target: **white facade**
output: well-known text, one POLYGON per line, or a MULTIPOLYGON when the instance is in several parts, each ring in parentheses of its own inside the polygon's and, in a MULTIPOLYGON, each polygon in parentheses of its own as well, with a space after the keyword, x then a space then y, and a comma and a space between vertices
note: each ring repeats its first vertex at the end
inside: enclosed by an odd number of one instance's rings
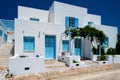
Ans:
MULTIPOLYGON (((62 37, 62 34, 65 30, 65 17, 73 17, 78 18, 79 22, 78 20, 79 26, 77 27, 81 28, 88 24, 88 22, 94 22, 94 25, 92 25, 98 29, 103 30, 103 31, 109 39, 109 46, 106 48, 112 47, 114 48, 116 44, 117 38, 117 29, 118 28, 109 26, 101 25, 101 16, 89 14, 88 15, 87 8, 80 7, 67 4, 62 3, 60 2, 54 1, 54 2, 48 11, 44 10, 30 8, 26 7, 18 6, 18 17, 19 18, 15 19, 15 55, 26 54, 24 55, 33 56, 36 54, 39 54, 43 56, 45 58, 46 51, 45 44, 45 36, 47 35, 51 35, 55 36, 56 40, 55 45, 56 45, 55 50, 55 59, 57 59, 59 54, 63 51, 62 48, 62 40, 68 40, 68 38, 64 37, 62 37), (23 37, 25 36, 34 36, 35 38, 35 50, 33 51, 24 51, 24 46, 23 37), (31 21, 30 18, 36 18, 40 20, 38 21, 31 21)), ((91 55, 90 52, 91 52, 90 45, 87 40, 85 40, 81 38, 82 42, 81 40, 81 56, 85 57, 89 57, 91 55)), ((75 44, 74 46, 74 41, 72 41, 72 50, 73 54, 75 49, 74 50, 75 44)))

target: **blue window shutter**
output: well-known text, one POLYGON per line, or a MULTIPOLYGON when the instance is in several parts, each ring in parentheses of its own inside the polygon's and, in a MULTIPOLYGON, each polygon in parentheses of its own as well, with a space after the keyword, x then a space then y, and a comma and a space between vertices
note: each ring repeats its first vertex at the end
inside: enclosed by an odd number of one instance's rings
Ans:
POLYGON ((24 50, 27 51, 34 51, 35 47, 34 45, 35 45, 34 42, 35 44, 35 40, 34 37, 24 37, 24 50))
POLYGON ((79 26, 78 18, 75 18, 75 27, 78 28, 79 26))
POLYGON ((64 51, 68 51, 69 49, 69 41, 67 40, 63 40, 62 43, 62 50, 64 51))
POLYGON ((4 34, 4 41, 7 41, 8 36, 6 35, 8 34, 4 34))
POLYGON ((103 44, 101 44, 105 47, 108 47, 109 45, 109 39, 110 38, 106 37, 103 44))
POLYGON ((65 25, 67 29, 69 26, 69 17, 66 17, 65 20, 65 25))

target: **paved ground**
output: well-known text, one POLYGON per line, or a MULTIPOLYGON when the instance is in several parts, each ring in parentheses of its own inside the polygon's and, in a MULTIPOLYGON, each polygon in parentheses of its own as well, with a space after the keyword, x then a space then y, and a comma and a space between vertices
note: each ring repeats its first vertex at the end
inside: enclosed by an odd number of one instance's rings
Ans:
POLYGON ((120 80, 120 75, 119 77, 120 71, 120 64, 113 64, 111 65, 106 65, 90 67, 83 68, 73 69, 68 70, 64 71, 56 71, 52 72, 40 73, 31 74, 27 75, 28 74, 24 75, 15 76, 11 78, 6 78, 6 80, 120 80))
POLYGON ((90 73, 82 74, 73 75, 68 77, 69 76, 65 77, 58 78, 56 79, 51 79, 54 80, 120 80, 120 74, 119 76, 120 72, 120 67, 119 69, 115 69, 104 71, 94 72, 90 73))

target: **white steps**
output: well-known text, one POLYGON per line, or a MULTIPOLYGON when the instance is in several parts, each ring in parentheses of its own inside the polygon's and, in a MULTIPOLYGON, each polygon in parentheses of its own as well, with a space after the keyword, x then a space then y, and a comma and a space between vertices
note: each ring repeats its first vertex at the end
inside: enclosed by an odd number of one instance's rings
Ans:
POLYGON ((9 57, 11 57, 13 53, 12 49, 13 51, 13 44, 11 43, 5 43, 1 45, 0 48, 0 66, 8 65, 8 61, 9 57))

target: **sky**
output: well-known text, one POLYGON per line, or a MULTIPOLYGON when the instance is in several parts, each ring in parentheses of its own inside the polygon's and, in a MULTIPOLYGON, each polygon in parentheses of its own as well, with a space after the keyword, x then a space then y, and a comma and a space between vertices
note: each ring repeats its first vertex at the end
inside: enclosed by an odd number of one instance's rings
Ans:
MULTIPOLYGON (((101 15, 102 19, 102 24, 105 25, 115 26, 118 27, 120 33, 120 0, 55 0, 57 1, 70 4, 82 7, 88 8, 88 13, 92 14, 101 15)), ((14 18, 17 18, 17 7, 18 5, 23 6, 25 6, 39 9, 43 9, 48 10, 49 8, 52 4, 54 0, 0 0, 0 19, 3 19, 14 20, 14 18)))

